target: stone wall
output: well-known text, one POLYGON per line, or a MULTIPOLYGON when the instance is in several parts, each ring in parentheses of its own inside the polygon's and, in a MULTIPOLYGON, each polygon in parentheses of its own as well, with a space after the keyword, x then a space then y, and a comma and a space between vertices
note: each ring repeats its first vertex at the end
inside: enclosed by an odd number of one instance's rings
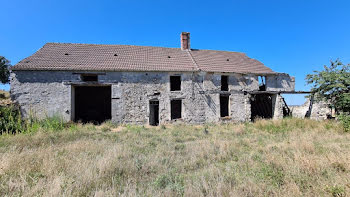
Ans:
MULTIPOLYGON (((148 123, 149 117, 149 100, 159 100, 159 115, 160 123, 165 123, 171 121, 170 110, 170 101, 173 99, 182 99, 182 119, 177 121, 192 123, 216 122, 221 121, 220 114, 220 94, 230 94, 229 101, 229 112, 230 120, 235 121, 246 121, 250 120, 250 107, 249 94, 245 94, 244 91, 257 91, 259 88, 258 77, 254 75, 246 75, 230 73, 181 72, 99 72, 99 81, 93 85, 111 85, 112 95, 111 101, 112 107, 112 121, 120 123, 134 123, 143 124, 148 123), (170 91, 170 75, 181 75, 181 91, 170 91), (221 80, 221 75, 229 75, 229 91, 225 92, 220 92, 221 80)), ((63 117, 65 121, 74 120, 74 87, 80 85, 92 85, 81 81, 79 72, 58 71, 15 71, 11 73, 11 98, 20 105, 22 112, 25 117, 32 115, 40 118, 57 115, 63 117)), ((288 82, 281 86, 277 85, 280 90, 287 90, 294 88, 291 77, 288 82)), ((282 78, 283 83, 289 79, 284 74, 282 78)), ((267 84, 274 84, 270 77, 267 84)), ((271 89, 272 85, 268 85, 271 89)))
POLYGON ((295 89, 295 78, 290 76, 289 75, 284 73, 281 73, 277 75, 270 75, 266 76, 266 90, 269 91, 294 91, 295 89))
POLYGON ((282 98, 283 99, 281 95, 277 94, 275 95, 273 95, 272 98, 273 115, 273 119, 282 119, 284 117, 283 110, 283 102, 282 98))
POLYGON ((332 112, 331 108, 329 108, 327 103, 322 101, 318 102, 313 101, 310 106, 310 100, 307 100, 303 105, 295 106, 289 106, 290 109, 293 117, 302 118, 308 117, 312 119, 319 120, 323 120, 327 119, 328 116, 332 116, 332 112))
POLYGON ((12 100, 19 105, 22 113, 24 117, 34 116, 36 117, 43 118, 49 116, 59 116, 68 122, 71 118, 71 86, 63 84, 63 81, 74 80, 78 80, 78 76, 73 75, 69 72, 37 72, 17 71, 11 73, 10 84, 11 82, 11 89, 10 91, 12 100))

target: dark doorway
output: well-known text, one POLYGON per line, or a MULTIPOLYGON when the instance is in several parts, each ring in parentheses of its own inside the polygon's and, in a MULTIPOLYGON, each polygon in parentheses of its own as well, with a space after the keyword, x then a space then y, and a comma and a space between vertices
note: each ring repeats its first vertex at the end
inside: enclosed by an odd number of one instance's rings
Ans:
POLYGON ((272 95, 270 94, 253 94, 250 99, 251 107, 251 120, 253 121, 258 118, 262 118, 267 119, 272 118, 272 95))
POLYGON ((155 126, 159 125, 159 101, 157 100, 152 100, 154 101, 150 101, 150 106, 149 123, 150 125, 155 126))
POLYGON ((220 95, 220 117, 225 117, 229 116, 229 95, 220 95))
POLYGON ((111 118, 111 86, 75 86, 75 121, 80 121, 84 123, 90 122, 95 123, 101 123, 111 118))
POLYGON ((182 100, 171 100, 171 117, 172 121, 174 119, 179 119, 181 118, 182 104, 182 100))

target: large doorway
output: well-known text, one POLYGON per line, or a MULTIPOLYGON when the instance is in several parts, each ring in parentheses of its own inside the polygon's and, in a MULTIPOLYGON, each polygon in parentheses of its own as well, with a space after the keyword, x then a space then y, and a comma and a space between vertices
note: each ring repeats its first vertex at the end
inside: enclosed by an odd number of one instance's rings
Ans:
POLYGON ((272 118, 273 114, 272 109, 272 95, 270 94, 253 94, 250 99, 251 109, 251 120, 253 121, 259 118, 267 119, 272 118))
POLYGON ((150 125, 155 126, 159 125, 159 101, 157 100, 151 100, 149 105, 150 105, 149 123, 150 125))
POLYGON ((74 110, 75 108, 75 113, 74 121, 79 121, 85 123, 92 122, 90 123, 98 124, 103 122, 111 118, 111 86, 78 86, 74 87, 75 105, 74 110))

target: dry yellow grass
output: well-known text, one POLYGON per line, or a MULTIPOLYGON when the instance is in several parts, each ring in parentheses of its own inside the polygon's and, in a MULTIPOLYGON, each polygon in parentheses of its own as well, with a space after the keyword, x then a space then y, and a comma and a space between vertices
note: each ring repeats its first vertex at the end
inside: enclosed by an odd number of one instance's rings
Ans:
POLYGON ((150 196, 344 196, 350 192, 350 134, 342 132, 339 124, 330 121, 318 122, 309 120, 287 119, 276 121, 260 120, 253 124, 231 124, 192 126, 184 125, 149 127, 125 125, 116 129, 110 123, 97 127, 90 125, 75 125, 73 129, 57 132, 39 132, 30 134, 8 135, 0 137, 0 196, 150 196))
POLYGON ((1 90, 0 91, 0 106, 3 105, 8 105, 12 103, 11 101, 9 92, 1 90))

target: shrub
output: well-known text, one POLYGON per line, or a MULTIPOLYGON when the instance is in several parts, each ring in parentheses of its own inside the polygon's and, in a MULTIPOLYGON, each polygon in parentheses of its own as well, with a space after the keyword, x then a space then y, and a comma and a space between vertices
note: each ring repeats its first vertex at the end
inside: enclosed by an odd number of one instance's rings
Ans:
POLYGON ((63 130, 68 127, 66 126, 69 124, 64 123, 63 119, 57 116, 52 117, 48 117, 44 119, 40 120, 32 117, 26 120, 22 120, 20 111, 17 106, 11 105, 9 106, 0 106, 0 134, 5 133, 11 133, 13 134, 23 132, 28 133, 35 132, 39 130, 46 131, 59 131, 63 130))
POLYGON ((0 106, 0 134, 5 133, 15 133, 22 132, 24 128, 22 123, 21 116, 20 112, 17 107, 11 105, 9 106, 0 106))
POLYGON ((338 117, 341 122, 343 126, 344 132, 349 132, 350 130, 350 115, 348 114, 345 114, 341 115, 338 117))

